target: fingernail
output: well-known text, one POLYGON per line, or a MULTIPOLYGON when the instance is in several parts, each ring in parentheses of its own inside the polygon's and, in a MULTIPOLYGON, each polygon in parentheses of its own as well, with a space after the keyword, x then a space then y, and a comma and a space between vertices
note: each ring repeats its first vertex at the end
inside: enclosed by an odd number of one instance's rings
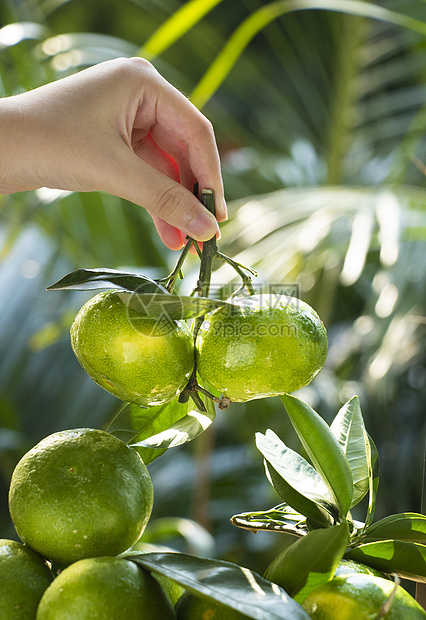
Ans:
POLYGON ((192 220, 188 226, 188 231, 191 237, 201 241, 207 240, 211 238, 218 233, 218 225, 216 219, 207 211, 201 210, 196 217, 192 220))
POLYGON ((227 204, 225 199, 223 199, 223 209, 224 219, 227 219, 228 217, 228 213, 227 204))

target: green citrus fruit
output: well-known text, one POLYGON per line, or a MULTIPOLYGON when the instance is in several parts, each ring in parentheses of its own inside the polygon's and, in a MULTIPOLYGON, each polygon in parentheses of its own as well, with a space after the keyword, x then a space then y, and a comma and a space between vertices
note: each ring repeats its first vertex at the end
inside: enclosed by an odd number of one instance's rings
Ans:
MULTIPOLYGON (((160 573, 153 572, 152 575, 158 582, 171 601, 174 606, 178 600, 185 591, 183 587, 175 581, 169 577, 160 573)), ((149 553, 149 551, 138 549, 139 546, 145 546, 144 543, 139 542, 132 546, 132 548, 126 552, 126 558, 131 559, 132 556, 138 556, 142 553, 149 553)), ((153 545, 151 551, 156 551, 155 545, 153 545)))
POLYGON ((138 301, 138 297, 124 292, 113 292, 109 291, 97 295, 88 301, 80 310, 71 327, 71 344, 78 361, 91 378, 103 388, 123 400, 146 406, 163 404, 175 398, 184 388, 192 372, 194 361, 193 337, 185 322, 170 320, 165 316, 160 319, 147 318, 143 308, 138 301))
POLYGON ((249 297, 245 300, 235 302, 235 307, 223 306, 207 315, 197 338, 197 368, 200 375, 209 385, 234 401, 240 402, 292 392, 308 384, 324 365, 326 359, 328 342, 325 328, 317 314, 309 305, 298 299, 280 295, 260 295, 249 297))
POLYGON ((335 576, 346 574, 361 573, 383 578, 388 578, 386 574, 377 570, 377 569, 355 561, 347 559, 342 559, 339 563, 334 575, 335 576))
POLYGON ((248 618, 248 616, 236 610, 206 599, 201 598, 189 592, 185 592, 178 601, 175 608, 176 612, 177 620, 242 620, 248 618))
POLYGON ((166 576, 159 573, 154 573, 153 576, 158 582, 171 601, 173 605, 175 605, 184 592, 184 588, 179 584, 170 578, 166 576))
POLYGON ((140 568, 133 562, 125 559, 112 557, 85 558, 64 569, 45 592, 41 600, 37 614, 37 620, 174 620, 175 614, 171 602, 158 583, 151 575, 140 568))
MULTIPOLYGON (((394 586, 392 581, 378 577, 365 574, 342 574, 310 593, 301 605, 312 619, 319 620, 375 620, 384 604, 391 596, 394 586)), ((389 611, 382 617, 388 620, 422 620, 426 619, 426 613, 410 594, 400 586, 397 586, 396 593, 389 611)))
POLYGON ((141 535, 149 519, 153 504, 153 487, 148 471, 137 452, 110 434, 96 429, 76 429, 55 433, 45 438, 25 455, 18 463, 12 475, 9 493, 9 511, 20 539, 53 562, 65 564, 87 557, 118 554, 129 548, 141 535))
POLYGON ((35 619, 38 605, 42 595, 53 579, 53 575, 43 558, 21 543, 12 540, 0 539, 0 618, 6 620, 30 620, 35 619))

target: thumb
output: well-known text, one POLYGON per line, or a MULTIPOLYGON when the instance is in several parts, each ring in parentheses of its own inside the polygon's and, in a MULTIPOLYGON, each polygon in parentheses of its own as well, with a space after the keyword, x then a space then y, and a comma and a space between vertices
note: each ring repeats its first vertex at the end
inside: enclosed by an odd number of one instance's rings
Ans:
POLYGON ((217 220, 188 189, 157 170, 133 154, 127 152, 125 165, 116 166, 107 177, 105 191, 130 201, 144 208, 157 219, 159 218, 181 231, 184 236, 188 235, 198 241, 206 241, 219 233, 217 220))

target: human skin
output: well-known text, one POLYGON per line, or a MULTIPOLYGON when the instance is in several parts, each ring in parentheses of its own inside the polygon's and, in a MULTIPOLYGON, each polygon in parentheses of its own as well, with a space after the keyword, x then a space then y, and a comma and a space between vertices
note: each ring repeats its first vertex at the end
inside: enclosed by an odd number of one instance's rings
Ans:
POLYGON ((202 242, 219 233, 217 222, 227 218, 218 151, 212 125, 184 95, 163 78, 149 62, 140 58, 121 58, 104 62, 31 91, 0 100, 0 193, 7 194, 44 187, 74 191, 104 191, 123 198, 143 207, 151 214, 158 232, 166 246, 176 250, 182 247, 186 234, 202 242), (200 189, 211 188, 215 194, 216 218, 208 212, 191 191, 196 181, 200 189))

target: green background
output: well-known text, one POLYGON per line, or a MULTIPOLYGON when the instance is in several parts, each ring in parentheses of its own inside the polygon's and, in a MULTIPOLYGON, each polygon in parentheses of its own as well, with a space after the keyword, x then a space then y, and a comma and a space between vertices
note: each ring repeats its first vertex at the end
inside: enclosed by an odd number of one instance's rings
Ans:
MULTIPOLYGON (((426 270, 425 103, 426 4, 420 0, 398 0, 359 4, 415 18, 410 29, 402 17, 399 24, 334 11, 302 10, 277 17, 251 40, 217 90, 209 77, 210 97, 201 108, 214 125, 221 154, 230 218, 222 227, 221 250, 260 271, 255 287, 286 284, 299 287, 301 297, 315 308, 327 326, 330 344, 326 367, 298 396, 308 402, 330 422, 343 402, 358 393, 367 428, 380 451, 381 475, 376 518, 401 511, 419 511, 425 429, 425 276, 426 270)), ((121 404, 91 381, 76 362, 69 343, 69 325, 89 294, 76 292, 46 292, 45 288, 73 269, 103 267, 142 271, 151 277, 166 276, 177 256, 163 247, 147 214, 139 207, 101 193, 84 194, 40 191, 0 197, 0 536, 15 537, 7 509, 7 487, 17 459, 45 435, 60 429, 85 426, 105 427, 121 404)), ((177 0, 32 0, 3 0, 0 6, 0 95, 8 96, 64 76, 88 66, 118 56, 146 55, 164 76, 189 97, 235 31, 268 2, 245 0, 191 3, 192 10, 171 28, 178 39, 149 39, 184 3, 177 0), (189 16, 207 4, 213 7, 189 28, 189 16), (160 42, 160 53, 153 55, 154 43, 160 42)), ((280 549, 280 539, 269 533, 250 534, 229 524, 235 513, 270 508, 280 500, 265 479, 261 455, 255 449, 253 433, 271 428, 291 447, 300 450, 279 398, 241 404, 219 413, 211 428, 193 443, 169 451, 150 466, 155 490, 155 507, 149 541, 241 563, 261 573, 280 549), (177 518, 193 519, 214 536, 192 526, 177 518), (171 523, 159 521, 163 517, 176 517, 171 523)), ((213 291, 235 281, 229 269, 218 265, 213 277, 213 291)), ((197 261, 189 257, 181 290, 189 293, 196 279, 197 261)), ((274 3, 299 9, 305 2, 274 3)))

